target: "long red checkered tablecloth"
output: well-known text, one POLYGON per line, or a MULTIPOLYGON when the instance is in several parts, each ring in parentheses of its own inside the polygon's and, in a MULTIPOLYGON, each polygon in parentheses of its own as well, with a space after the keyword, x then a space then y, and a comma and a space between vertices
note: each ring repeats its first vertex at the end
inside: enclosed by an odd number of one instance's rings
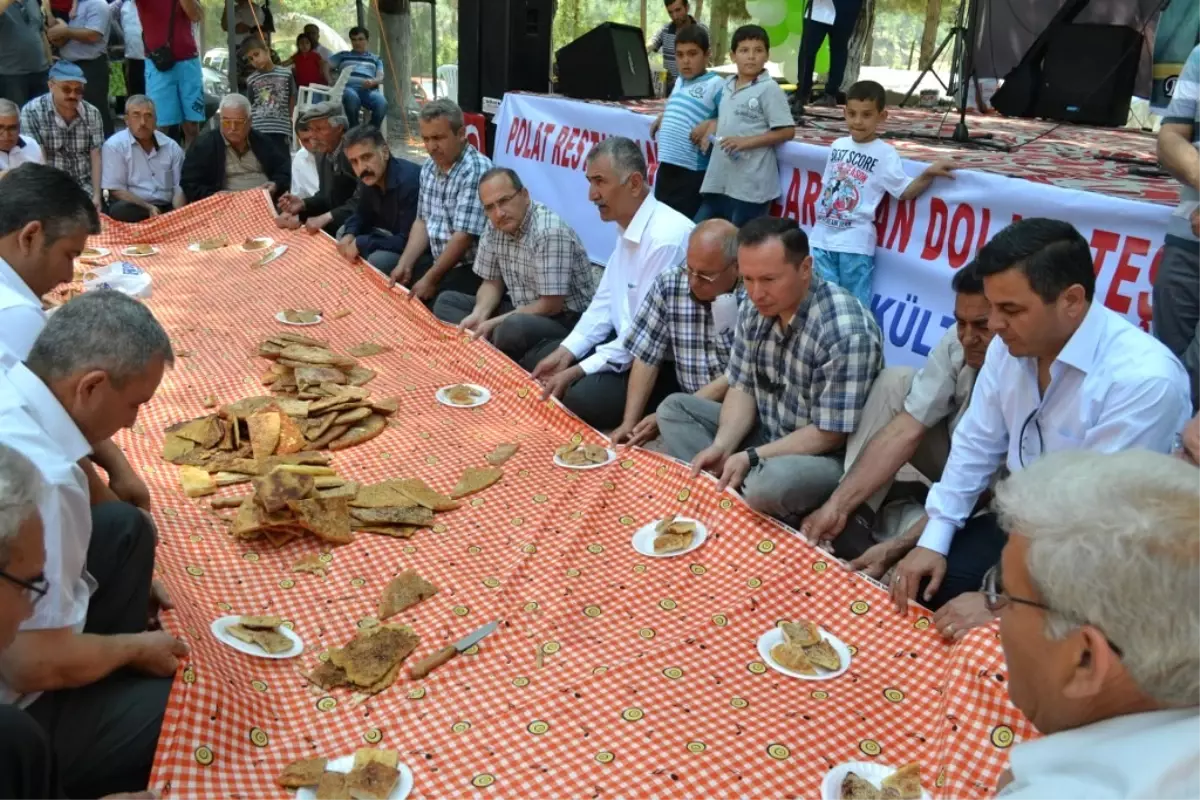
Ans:
POLYGON ((704 479, 691 479, 683 466, 658 454, 630 449, 609 467, 583 472, 553 467, 552 451, 576 432, 599 437, 555 404, 543 402, 529 376, 484 342, 469 343, 399 293, 390 293, 370 266, 346 264, 326 237, 276 231, 261 192, 211 198, 135 227, 110 222, 96 245, 155 244, 160 254, 137 261, 154 275, 152 306, 181 355, 135 427, 118 438, 151 487, 161 536, 156 565, 178 604, 166 622, 193 650, 174 685, 151 784, 171 797, 285 797, 272 778, 294 758, 346 755, 367 744, 396 749, 415 774, 414 797, 816 796, 828 768, 849 760, 923 763, 925 786, 937 797, 987 797, 1006 762, 1006 748, 1033 732, 1007 700, 1003 659, 993 629, 979 630, 955 647, 945 644, 918 610, 897 618, 880 589, 704 479), (184 497, 174 467, 159 458, 164 426, 205 413, 203 399, 210 394, 225 402, 261 392, 257 342, 281 328, 273 314, 287 307, 320 307, 327 321, 309 331, 343 350, 367 340, 389 345, 392 351, 363 360, 380 374, 369 386, 376 397, 399 396, 401 409, 382 436, 334 457, 339 475, 363 481, 419 476, 443 492, 499 442, 521 443, 500 481, 407 542, 360 533, 353 544, 333 549, 326 577, 289 572, 296 557, 322 549, 316 540, 298 540, 281 549, 232 540, 205 500, 184 497), (416 659, 497 618, 503 624, 477 648, 416 684, 405 679, 357 705, 348 691, 317 691, 301 676, 327 647, 343 645, 375 610, 381 589, 394 574, 410 567, 438 585, 441 592, 398 617, 422 637, 416 659), (828 682, 791 679, 764 666, 755 641, 780 618, 813 618, 854 649, 848 672, 828 682), (210 621, 227 613, 278 614, 293 623, 306 651, 291 662, 247 657, 215 640, 210 621), (678 558, 645 558, 629 545, 637 527, 672 513, 699 518, 711 533, 703 548, 678 558), (264 268, 234 247, 194 255, 186 244, 222 232, 234 240, 269 234, 291 249, 264 268), (473 410, 445 408, 433 399, 436 388, 464 380, 489 386, 493 400, 473 410))

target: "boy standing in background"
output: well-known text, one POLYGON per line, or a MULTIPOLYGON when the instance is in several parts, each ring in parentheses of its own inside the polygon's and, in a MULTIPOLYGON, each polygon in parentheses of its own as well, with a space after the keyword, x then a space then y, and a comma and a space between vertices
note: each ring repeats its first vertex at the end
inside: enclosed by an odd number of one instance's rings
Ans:
POLYGON ((731 55, 737 66, 737 75, 725 80, 720 98, 711 158, 701 189, 702 203, 695 220, 699 222, 711 218, 723 218, 738 226, 767 213, 768 206, 780 193, 776 146, 793 139, 794 123, 785 93, 764 69, 769 53, 768 34, 759 25, 743 25, 736 30, 732 38, 731 55))
POLYGON ((823 178, 823 189, 816 208, 816 221, 809 239, 814 269, 822 278, 842 286, 870 308, 876 238, 874 219, 877 207, 885 192, 902 201, 913 199, 925 191, 936 177, 952 178, 953 164, 944 160, 935 161, 917 178, 908 178, 895 147, 879 139, 878 128, 886 119, 886 93, 881 85, 873 81, 860 81, 849 87, 844 114, 851 135, 833 141, 823 178))
POLYGON ((281 66, 275 65, 266 44, 259 39, 246 46, 246 58, 255 70, 247 79, 247 93, 251 102, 253 128, 260 133, 265 134, 281 143, 289 153, 292 130, 292 112, 297 96, 296 81, 291 71, 281 66))
POLYGON ((664 110, 651 125, 651 134, 658 142, 659 164, 655 179, 655 197, 690 219, 695 217, 701 202, 700 192, 709 158, 706 141, 707 122, 716 118, 723 82, 718 74, 708 71, 709 39, 707 31, 698 25, 690 25, 679 30, 674 39, 675 55, 680 78, 668 100, 664 110))
POLYGON ((708 33, 707 27, 690 15, 689 0, 664 0, 664 4, 671 21, 658 30, 647 49, 648 54, 662 50, 663 69, 667 72, 666 81, 663 88, 663 97, 669 97, 672 93, 675 82, 680 74, 676 57, 676 34, 685 27, 694 25, 699 27, 708 33))

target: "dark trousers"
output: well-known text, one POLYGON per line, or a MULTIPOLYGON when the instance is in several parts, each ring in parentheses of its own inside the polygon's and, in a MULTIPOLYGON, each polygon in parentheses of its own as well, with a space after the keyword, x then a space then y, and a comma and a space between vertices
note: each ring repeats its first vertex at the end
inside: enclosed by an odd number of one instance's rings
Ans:
POLYGON ((31 100, 48 92, 48 71, 41 71, 32 73, 0 76, 0 97, 11 100, 19 106, 23 106, 31 100))
MULTIPOLYGON (((1000 527, 995 513, 987 512, 972 517, 954 536, 947 557, 947 571, 940 587, 927 606, 935 611, 948 602, 963 593, 979 591, 985 573, 999 562, 1002 550, 1007 542, 1007 535, 1000 527)), ((923 597, 926 582, 922 582, 917 598, 923 597)))
POLYGON ((1188 371, 1191 384, 1193 408, 1200 404, 1200 255, 1194 242, 1188 247, 1169 239, 1164 250, 1153 288, 1152 333, 1181 360, 1188 371))
MULTIPOLYGON (((564 406, 587 424, 601 431, 611 431, 620 425, 623 419, 629 374, 628 370, 622 373, 602 372, 586 375, 570 385, 562 397, 564 406)), ((674 369, 661 369, 647 406, 649 410, 657 407, 668 395, 680 391, 674 369)), ((560 344, 561 340, 547 340, 529 350, 520 363, 527 371, 532 371, 538 362, 553 352, 560 344)))
POLYGON ((63 795, 57 784, 57 773, 53 752, 45 733, 35 720, 25 711, 11 705, 0 705, 0 800, 14 800, 18 798, 58 798, 63 795))
MULTIPOLYGON (((53 749, 65 793, 69 798, 100 797, 113 793, 143 790, 147 785, 172 679, 145 676, 126 667, 87 687, 46 692, 27 709, 46 733, 53 749)), ((138 633, 146 630, 155 551, 155 530, 142 511, 128 504, 114 501, 93 507, 93 529, 86 567, 99 584, 89 603, 84 632, 101 635, 138 633)))
POLYGON ((87 81, 84 88, 84 100, 95 106, 101 113, 103 128, 106 139, 114 134, 114 126, 109 99, 109 85, 110 79, 108 55, 103 55, 93 59, 82 60, 75 62, 82 70, 87 81))
MULTIPOLYGON (((546 341, 564 339, 571 331, 581 315, 571 311, 564 311, 556 315, 514 314, 506 318, 492 333, 491 341, 494 346, 519 364, 528 352, 546 341)), ((456 292, 443 292, 438 297, 433 312, 438 318, 456 325, 469 315, 474 308, 475 296, 456 292)), ((497 316, 514 310, 512 304, 506 297, 492 316, 497 316)))
POLYGON ((833 26, 805 19, 798 68, 800 86, 797 95, 800 104, 807 103, 811 97, 816 57, 822 43, 827 35, 829 39, 830 66, 825 91, 826 96, 836 97, 843 81, 848 58, 848 45, 856 24, 862 4, 861 0, 839 0, 836 4, 836 17, 833 26))
MULTIPOLYGON (((468 295, 473 298, 482 282, 479 276, 474 273, 473 264, 462 263, 451 269, 442 277, 437 286, 437 293, 426 305, 432 309, 441 295, 448 292, 455 292, 468 295)), ((434 263, 431 254, 429 258, 420 259, 414 269, 412 281, 414 285, 427 273, 434 263)))
MULTIPOLYGON (((106 213, 112 218, 122 222, 135 223, 144 221, 150 218, 150 213, 146 208, 131 202, 116 199, 108 204, 106 213)), ((154 203, 161 213, 170 212, 173 208, 172 204, 154 203)))
POLYGON ((769 202, 755 203, 740 200, 721 194, 708 193, 701 196, 702 200, 700 207, 693 219, 697 224, 709 219, 724 219, 740 227, 751 220, 767 215, 770 206, 769 202))
POLYGON ((141 59, 126 58, 123 63, 123 69, 126 86, 126 98, 136 95, 146 93, 145 70, 145 61, 141 59))
POLYGON ((672 164, 660 162, 655 179, 655 198, 673 208, 691 220, 695 217, 700 208, 702 199, 700 191, 705 175, 704 171, 691 170, 672 164))

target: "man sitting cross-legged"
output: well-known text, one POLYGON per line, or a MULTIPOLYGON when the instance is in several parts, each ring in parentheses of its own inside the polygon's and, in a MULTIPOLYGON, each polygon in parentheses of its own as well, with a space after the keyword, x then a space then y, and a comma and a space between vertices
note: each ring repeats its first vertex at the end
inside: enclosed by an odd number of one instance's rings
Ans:
POLYGON ((657 415, 645 413, 662 364, 673 354, 675 376, 681 389, 699 397, 721 403, 729 386, 725 376, 733 343, 739 308, 746 296, 737 271, 737 228, 726 220, 707 220, 696 227, 689 238, 686 263, 660 273, 640 307, 625 345, 633 357, 622 425, 611 434, 613 443, 642 444, 658 436, 657 415))
POLYGON ((98 289, 70 301, 51 316, 25 362, 10 362, 0 377, 0 442, 22 453, 37 466, 46 487, 38 504, 46 534, 45 593, 11 646, 0 655, 0 703, 12 703, 27 710, 49 736, 67 797, 92 797, 146 787, 172 679, 188 646, 162 630, 148 630, 156 542, 148 525, 119 525, 90 510, 88 479, 77 463, 97 443, 135 422, 140 407, 151 399, 174 356, 166 333, 143 304, 118 292, 98 289))
POLYGON ((856 429, 872 383, 882 366, 882 335, 871 313, 848 291, 813 274, 806 235, 789 220, 763 217, 748 222, 738 234, 738 266, 750 302, 741 311, 727 373, 729 388, 722 403, 692 395, 674 394, 658 407, 658 422, 667 452, 692 464, 693 475, 705 469, 719 475, 719 490, 741 488, 746 501, 757 510, 793 524, 830 496, 842 474, 842 453, 847 436, 856 429))
MULTIPOLYGON (((690 220, 654 198, 647 183, 646 163, 639 145, 626 137, 611 137, 594 146, 586 158, 589 198, 597 206, 602 220, 617 222, 618 238, 591 303, 567 338, 546 340, 527 353, 521 363, 545 386, 544 396, 560 397, 566 407, 590 425, 606 431, 620 425, 633 356, 624 348, 633 318, 658 274, 683 262, 687 238, 694 226, 690 220)), ((674 385, 674 373, 660 373, 656 394, 662 398, 674 385)))
POLYGON ((848 438, 845 463, 846 474, 829 499, 805 519, 800 530, 813 545, 834 540, 837 554, 844 558, 858 557, 877 540, 882 544, 860 568, 878 579, 911 548, 892 541, 892 537, 908 528, 921 514, 921 504, 898 499, 899 509, 888 506, 901 525, 886 526, 879 513, 900 470, 909 464, 930 482, 939 480, 949 454, 951 437, 968 406, 975 379, 993 335, 988 326, 990 306, 983 291, 983 281, 969 264, 954 276, 956 328, 946 331, 919 371, 906 367, 885 367, 872 386, 858 429, 848 438))
POLYGON ((388 274, 407 245, 409 234, 417 215, 421 168, 408 160, 393 156, 381 132, 368 125, 361 125, 346 132, 342 145, 346 158, 360 181, 353 200, 354 209, 339 233, 338 251, 343 257, 351 261, 360 257, 384 274, 388 274))
POLYGON ((105 142, 102 152, 102 186, 111 195, 107 213, 115 219, 126 222, 139 222, 183 206, 186 202, 180 183, 184 152, 174 140, 157 130, 155 106, 146 95, 135 95, 127 99, 125 107, 126 129, 116 133, 105 142))
POLYGON ((450 290, 439 294, 433 310, 436 317, 472 332, 474 336, 490 339, 497 348, 516 361, 542 340, 564 338, 574 326, 596 290, 589 256, 575 231, 546 206, 532 201, 515 170, 498 166, 484 173, 479 183, 479 195, 489 222, 480 240, 473 270, 484 281, 475 295, 450 290))

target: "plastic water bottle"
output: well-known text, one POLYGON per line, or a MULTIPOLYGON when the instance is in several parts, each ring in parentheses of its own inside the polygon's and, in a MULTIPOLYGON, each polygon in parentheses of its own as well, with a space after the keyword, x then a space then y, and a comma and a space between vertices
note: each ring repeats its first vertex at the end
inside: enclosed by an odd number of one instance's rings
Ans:
MULTIPOLYGON (((708 139, 711 148, 719 148, 725 137, 719 137, 710 133, 708 139)), ((729 159, 734 162, 738 161, 742 155, 738 152, 727 152, 726 154, 729 159)))

